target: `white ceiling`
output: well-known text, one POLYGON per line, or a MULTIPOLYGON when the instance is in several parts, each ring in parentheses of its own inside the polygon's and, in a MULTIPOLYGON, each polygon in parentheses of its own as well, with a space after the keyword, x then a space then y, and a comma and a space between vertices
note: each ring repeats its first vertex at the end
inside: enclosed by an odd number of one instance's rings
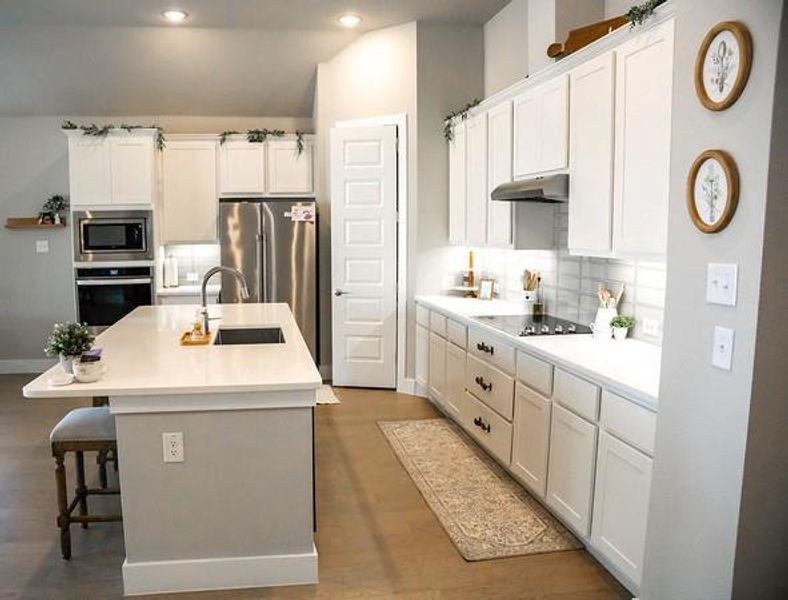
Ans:
POLYGON ((329 59, 362 32, 417 20, 427 20, 482 25, 509 0, 0 0, 0 116, 35 115, 136 115, 155 114, 312 116, 315 64, 329 59), (191 15, 184 25, 172 26, 159 17, 162 10, 175 7, 185 10, 191 15), (363 16, 362 26, 351 32, 338 27, 335 18, 348 10, 363 16))

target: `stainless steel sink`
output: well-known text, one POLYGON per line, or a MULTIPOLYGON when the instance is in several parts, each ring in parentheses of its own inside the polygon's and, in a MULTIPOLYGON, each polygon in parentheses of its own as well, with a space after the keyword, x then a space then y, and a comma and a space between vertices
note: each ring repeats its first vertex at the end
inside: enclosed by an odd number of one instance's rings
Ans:
POLYGON ((285 339, 281 328, 277 327, 245 328, 226 328, 220 327, 217 332, 213 345, 246 345, 269 344, 276 344, 285 343, 285 339))

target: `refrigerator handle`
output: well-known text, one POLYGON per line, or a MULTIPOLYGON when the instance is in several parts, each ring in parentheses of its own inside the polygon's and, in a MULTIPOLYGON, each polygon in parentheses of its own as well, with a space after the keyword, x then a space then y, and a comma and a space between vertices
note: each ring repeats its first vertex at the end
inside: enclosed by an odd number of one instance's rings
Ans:
POLYGON ((262 273, 258 275, 260 282, 261 280, 262 295, 261 302, 269 302, 268 284, 267 249, 267 238, 264 232, 257 237, 258 245, 258 255, 259 259, 258 264, 258 268, 261 268, 262 273))
POLYGON ((264 295, 265 294, 263 280, 264 267, 262 265, 264 253, 263 248, 263 236, 260 234, 256 234, 256 253, 257 257, 255 262, 256 266, 256 277, 261 286, 261 296, 259 299, 260 302, 265 302, 264 295))

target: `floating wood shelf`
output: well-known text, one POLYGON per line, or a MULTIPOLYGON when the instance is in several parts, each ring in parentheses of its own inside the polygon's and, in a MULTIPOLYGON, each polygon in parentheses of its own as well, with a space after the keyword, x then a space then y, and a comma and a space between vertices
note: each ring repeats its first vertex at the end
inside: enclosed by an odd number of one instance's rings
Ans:
POLYGON ((60 224, 44 223, 43 224, 38 222, 38 217, 7 217, 5 226, 7 229, 18 230, 54 229, 66 228, 65 219, 62 219, 60 224))

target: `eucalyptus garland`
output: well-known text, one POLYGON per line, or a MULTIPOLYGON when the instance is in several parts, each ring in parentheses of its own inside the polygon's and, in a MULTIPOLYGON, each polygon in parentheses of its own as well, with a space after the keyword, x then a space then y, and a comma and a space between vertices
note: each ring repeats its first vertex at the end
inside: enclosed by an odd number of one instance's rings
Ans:
POLYGON ((163 128, 157 125, 122 124, 118 126, 113 124, 97 125, 93 123, 86 125, 79 125, 69 120, 64 120, 60 129, 67 130, 81 130, 84 135, 102 138, 106 137, 113 129, 121 129, 129 133, 135 130, 142 129, 152 129, 156 130, 156 146, 161 152, 165 147, 165 133, 163 128))
POLYGON ((478 98, 474 98, 471 102, 467 103, 463 108, 449 112, 444 118, 443 135, 447 142, 453 141, 454 137, 454 129, 457 118, 463 121, 467 119, 469 111, 481 102, 478 98))
POLYGON ((632 28, 638 25, 642 25, 654 12, 657 7, 665 3, 668 0, 649 0, 641 4, 631 7, 627 12, 625 16, 630 23, 632 28))
MULTIPOLYGON (((249 143, 264 143, 268 137, 282 137, 286 135, 286 131, 279 129, 270 129, 265 128, 261 129, 251 129, 246 132, 246 138, 249 143)), ((297 150, 299 156, 303 153, 305 146, 304 136, 307 135, 302 130, 295 130, 297 150)), ((219 136, 220 145, 223 145, 231 136, 240 134, 240 132, 233 130, 225 130, 219 136)))

